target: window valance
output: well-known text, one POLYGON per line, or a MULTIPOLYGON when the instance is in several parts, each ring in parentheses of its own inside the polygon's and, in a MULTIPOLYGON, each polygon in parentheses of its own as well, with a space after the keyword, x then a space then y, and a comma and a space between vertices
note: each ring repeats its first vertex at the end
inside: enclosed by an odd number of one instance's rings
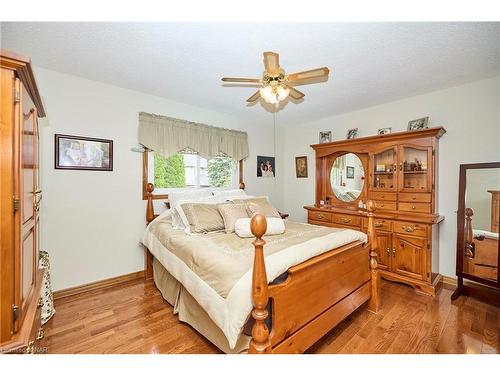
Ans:
POLYGON ((166 157, 172 156, 187 148, 195 151, 204 158, 210 159, 219 155, 224 154, 236 160, 241 160, 249 156, 248 137, 246 132, 231 130, 164 116, 157 115, 141 112, 139 115, 139 129, 138 136, 140 144, 166 157))

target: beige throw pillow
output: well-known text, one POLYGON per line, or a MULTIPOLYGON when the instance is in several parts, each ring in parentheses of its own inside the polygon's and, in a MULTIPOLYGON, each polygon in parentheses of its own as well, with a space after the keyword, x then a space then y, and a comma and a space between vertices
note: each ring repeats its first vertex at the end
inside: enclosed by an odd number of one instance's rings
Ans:
POLYGON ((251 217, 257 213, 264 215, 266 217, 274 217, 281 218, 279 212, 272 206, 267 197, 257 197, 246 199, 234 199, 233 201, 236 203, 245 203, 248 214, 251 217))
POLYGON ((225 229, 224 222, 222 217, 216 204, 198 203, 185 203, 180 205, 189 224, 189 233, 203 233, 208 232, 221 231, 225 229))
POLYGON ((223 219, 225 227, 225 233, 231 233, 235 232, 235 224, 238 219, 243 218, 248 218, 249 216, 247 212, 246 205, 245 203, 228 203, 224 204, 219 204, 218 207, 220 213, 223 219))

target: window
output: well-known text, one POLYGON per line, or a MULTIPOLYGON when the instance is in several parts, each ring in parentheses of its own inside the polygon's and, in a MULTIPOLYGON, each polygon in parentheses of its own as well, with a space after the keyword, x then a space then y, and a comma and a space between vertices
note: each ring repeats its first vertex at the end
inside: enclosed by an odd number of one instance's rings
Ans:
POLYGON ((208 160, 192 152, 188 151, 166 158, 155 152, 151 151, 146 153, 144 166, 147 173, 144 177, 144 181, 153 183, 155 187, 154 196, 166 195, 169 191, 207 187, 222 188, 234 188, 238 187, 239 178, 237 168, 237 163, 229 157, 221 156, 208 160))

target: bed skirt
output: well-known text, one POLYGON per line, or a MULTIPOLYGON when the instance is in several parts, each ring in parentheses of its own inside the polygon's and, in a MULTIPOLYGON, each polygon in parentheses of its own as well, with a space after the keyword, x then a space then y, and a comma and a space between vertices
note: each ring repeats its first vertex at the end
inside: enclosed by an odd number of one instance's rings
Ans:
POLYGON ((234 349, 230 349, 229 344, 222 330, 213 322, 205 311, 196 301, 168 271, 163 266, 157 259, 153 257, 153 277, 155 284, 166 301, 173 306, 173 312, 178 315, 179 320, 190 325, 222 351, 229 354, 243 353, 247 351, 250 343, 251 337, 241 333, 234 349))

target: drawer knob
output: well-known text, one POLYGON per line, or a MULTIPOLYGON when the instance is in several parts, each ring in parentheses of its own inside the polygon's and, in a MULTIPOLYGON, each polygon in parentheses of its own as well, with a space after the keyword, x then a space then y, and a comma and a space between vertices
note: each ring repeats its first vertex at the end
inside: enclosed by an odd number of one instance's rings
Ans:
POLYGON ((389 257, 390 255, 390 249, 391 248, 387 247, 386 251, 388 255, 389 257))
POLYGON ((43 298, 41 297, 39 297, 37 305, 38 308, 39 306, 39 308, 43 306, 43 298))
POLYGON ((384 204, 379 204, 380 207, 384 207, 384 204))
POLYGON ((381 195, 382 200, 385 196, 386 195, 381 195))
POLYGON ((382 227, 384 225, 381 223, 378 222, 374 223, 374 226, 378 228, 378 227, 382 227))
POLYGON ((414 211, 416 208, 416 206, 413 205, 412 208, 414 211))
POLYGON ((322 214, 318 214, 317 217, 318 218, 320 219, 324 217, 322 214))
POLYGON ((395 248, 392 248, 392 253, 394 258, 396 254, 396 252, 395 248))
POLYGON ((349 218, 341 218, 341 221, 344 223, 350 223, 351 221, 351 219, 349 218))
POLYGON ((410 233, 415 231, 416 228, 413 226, 402 226, 402 229, 405 231, 410 233))
POLYGON ((412 196, 412 200, 416 200, 416 196, 412 196))

